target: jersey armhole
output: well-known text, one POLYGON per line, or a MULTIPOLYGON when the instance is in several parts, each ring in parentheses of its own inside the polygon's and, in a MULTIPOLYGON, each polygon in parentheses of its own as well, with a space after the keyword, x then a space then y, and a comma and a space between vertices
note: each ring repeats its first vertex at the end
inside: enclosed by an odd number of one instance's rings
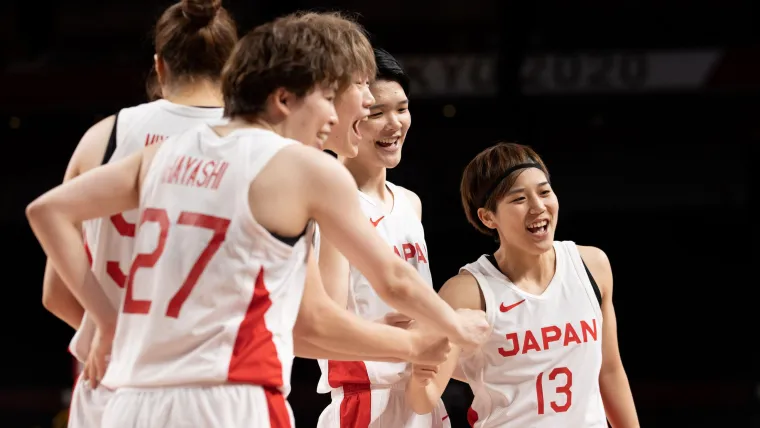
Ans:
POLYGON ((593 276, 587 266, 585 262, 581 256, 581 260, 585 269, 586 273, 588 277, 594 293, 598 302, 601 308, 602 300, 600 290, 593 276))
POLYGON ((110 134, 105 152, 102 161, 101 165, 108 163, 110 159, 113 155, 116 149, 117 142, 116 140, 118 117, 118 112, 115 114, 113 127, 110 134))

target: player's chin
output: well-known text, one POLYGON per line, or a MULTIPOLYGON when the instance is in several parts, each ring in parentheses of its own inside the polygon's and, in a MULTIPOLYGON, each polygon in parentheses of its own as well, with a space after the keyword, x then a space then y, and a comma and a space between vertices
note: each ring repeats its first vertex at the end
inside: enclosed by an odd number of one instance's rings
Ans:
POLYGON ((554 236, 553 229, 549 228, 546 233, 542 234, 538 236, 527 231, 528 236, 526 236, 526 247, 529 248, 529 252, 536 254, 541 254, 552 249, 554 240, 554 236))

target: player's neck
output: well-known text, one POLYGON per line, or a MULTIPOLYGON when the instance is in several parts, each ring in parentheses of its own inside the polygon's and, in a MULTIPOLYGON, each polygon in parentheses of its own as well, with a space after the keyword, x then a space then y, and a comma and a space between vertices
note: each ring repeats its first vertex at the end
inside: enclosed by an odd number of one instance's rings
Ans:
POLYGON ((378 168, 368 168, 364 166, 360 166, 348 160, 344 164, 351 173, 355 180, 360 191, 370 196, 375 197, 381 201, 385 201, 386 197, 390 197, 386 185, 386 169, 382 167, 378 168))
POLYGON ((501 272, 505 274, 511 282, 519 286, 519 284, 531 284, 546 287, 554 276, 556 269, 556 254, 553 248, 539 255, 530 254, 510 246, 502 245, 496 252, 494 256, 501 272))
POLYGON ((218 84, 205 80, 201 80, 196 82, 177 86, 173 88, 166 88, 162 90, 163 96, 166 100, 176 104, 201 107, 223 107, 223 96, 220 88, 218 84))

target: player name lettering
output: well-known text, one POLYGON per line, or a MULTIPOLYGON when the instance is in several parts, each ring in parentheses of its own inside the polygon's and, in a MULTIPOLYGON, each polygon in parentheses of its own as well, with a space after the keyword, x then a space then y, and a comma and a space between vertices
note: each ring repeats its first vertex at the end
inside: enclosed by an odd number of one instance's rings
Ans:
POLYGON ((159 143, 163 141, 169 137, 162 135, 157 134, 153 134, 148 133, 146 136, 145 142, 145 146, 147 146, 159 143))
POLYGON ((228 166, 229 162, 209 159, 203 159, 184 155, 178 157, 166 170, 161 181, 166 184, 176 184, 193 187, 210 189, 214 190, 218 188, 228 166))
POLYGON ((393 247, 395 254, 402 258, 406 261, 412 260, 416 260, 417 263, 428 263, 426 257, 422 248, 419 243, 404 243, 399 246, 394 245, 393 247))
POLYGON ((593 319, 590 323, 587 321, 582 321, 574 327, 573 324, 569 322, 565 324, 564 328, 553 325, 543 327, 538 331, 527 330, 520 333, 510 333, 506 334, 506 340, 512 345, 507 348, 499 348, 498 351, 504 357, 509 357, 517 355, 519 353, 525 354, 529 352, 538 352, 548 350, 551 346, 558 347, 565 347, 575 344, 587 343, 589 340, 598 341, 597 319, 593 319), (581 336, 577 335, 580 330, 581 336))

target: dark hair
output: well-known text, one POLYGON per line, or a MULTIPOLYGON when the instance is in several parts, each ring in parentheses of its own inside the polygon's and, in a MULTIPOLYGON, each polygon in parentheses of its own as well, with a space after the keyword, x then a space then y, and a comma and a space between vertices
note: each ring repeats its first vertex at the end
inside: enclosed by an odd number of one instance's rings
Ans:
POLYGON ((377 66, 376 80, 392 81, 398 83, 402 88, 407 96, 409 96, 410 77, 406 74, 398 60, 386 51, 380 48, 374 48, 374 55, 377 66))
POLYGON ((341 87, 347 87, 356 73, 365 73, 369 76, 375 76, 374 58, 369 42, 360 25, 335 13, 307 13, 284 16, 255 28, 240 40, 225 67, 222 76, 222 89, 225 106, 225 116, 230 117, 259 114, 264 109, 268 96, 278 88, 284 88, 300 97, 305 95, 318 84, 337 84, 341 87))
POLYGON ((175 82, 196 77, 202 77, 218 80, 226 61, 233 50, 238 39, 236 23, 221 5, 221 0, 183 0, 166 9, 156 24, 154 42, 156 54, 161 57, 167 67, 170 81, 175 82))
POLYGON ((525 171, 521 164, 537 164, 549 179, 549 172, 540 156, 528 146, 512 143, 499 143, 482 151, 473 158, 465 168, 460 186, 460 191, 462 203, 466 216, 471 225, 484 234, 496 237, 499 233, 486 227, 480 220, 477 213, 479 208, 485 208, 491 211, 496 211, 497 206, 514 184, 520 172, 525 171), (518 168, 505 177, 504 174, 516 166, 518 168))
POLYGON ((151 67, 149 71, 145 80, 145 88, 147 97, 149 101, 155 101, 161 99, 163 96, 161 88, 155 67, 151 67))

